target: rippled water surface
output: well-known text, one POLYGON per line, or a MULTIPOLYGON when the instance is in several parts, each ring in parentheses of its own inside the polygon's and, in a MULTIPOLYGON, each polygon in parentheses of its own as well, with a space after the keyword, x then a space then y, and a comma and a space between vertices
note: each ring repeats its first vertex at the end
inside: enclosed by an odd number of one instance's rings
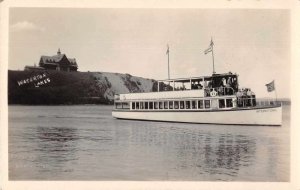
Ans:
POLYGON ((217 180, 228 181, 289 181, 290 137, 290 107, 283 107, 283 123, 282 127, 258 126, 221 125, 169 123, 165 122, 150 122, 123 120, 118 120, 111 117, 111 106, 9 106, 9 180, 180 180, 213 181, 217 180))

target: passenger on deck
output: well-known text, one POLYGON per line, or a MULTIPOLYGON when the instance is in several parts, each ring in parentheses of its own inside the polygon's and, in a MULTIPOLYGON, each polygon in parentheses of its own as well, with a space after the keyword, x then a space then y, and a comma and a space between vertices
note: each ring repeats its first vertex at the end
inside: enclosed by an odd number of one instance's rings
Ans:
POLYGON ((248 106, 255 106, 256 105, 255 98, 255 94, 250 90, 252 89, 247 89, 246 96, 247 94, 248 104, 247 102, 248 106))
POLYGON ((233 93, 231 89, 232 85, 232 80, 230 76, 227 80, 226 89, 226 95, 232 95, 233 93))
POLYGON ((184 83, 183 86, 179 89, 183 91, 186 90, 184 83))
POLYGON ((227 87, 232 87, 232 78, 230 76, 227 81, 227 87))
POLYGON ((196 89, 196 87, 195 82, 192 82, 191 87, 191 89, 196 89))
POLYGON ((206 88, 204 89, 205 97, 209 97, 210 95, 210 89, 206 88))
POLYGON ((243 94, 240 88, 236 94, 238 99, 238 103, 237 101, 238 105, 238 107, 242 107, 243 103, 243 99, 242 101, 243 97, 243 94))
POLYGON ((243 107, 247 106, 247 98, 246 89, 242 88, 242 97, 243 103, 243 107))
POLYGON ((218 94, 220 95, 224 95, 224 88, 218 88, 218 94))
POLYGON ((255 94, 252 90, 251 92, 252 104, 254 106, 256 106, 256 99, 255 94))
POLYGON ((233 98, 232 101, 233 107, 237 107, 237 98, 233 98))
POLYGON ((222 86, 225 87, 226 87, 226 79, 224 78, 222 78, 222 86))
POLYGON ((210 80, 208 83, 208 88, 212 88, 212 82, 210 80))
POLYGON ((238 90, 237 79, 235 78, 233 78, 232 83, 232 87, 235 91, 238 90))
POLYGON ((197 87, 198 89, 202 89, 203 87, 200 83, 200 81, 198 81, 197 87))
POLYGON ((204 81, 204 88, 210 88, 209 85, 210 85, 210 81, 204 81))

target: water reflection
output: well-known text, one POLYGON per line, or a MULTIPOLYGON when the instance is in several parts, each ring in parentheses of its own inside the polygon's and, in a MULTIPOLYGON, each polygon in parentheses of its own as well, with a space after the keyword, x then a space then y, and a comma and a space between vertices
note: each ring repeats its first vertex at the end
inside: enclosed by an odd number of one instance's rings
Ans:
POLYGON ((230 177, 237 176, 241 167, 247 167, 253 164, 256 153, 256 140, 252 137, 245 135, 238 135, 222 133, 217 134, 213 134, 206 131, 202 131, 198 129, 188 129, 172 127, 171 130, 157 127, 156 128, 152 127, 133 127, 131 133, 131 143, 146 146, 145 149, 152 147, 157 155, 162 158, 167 157, 170 161, 174 162, 176 166, 173 170, 185 170, 195 172, 199 174, 213 175, 226 175, 230 177), (164 149, 161 151, 158 149, 164 149))
POLYGON ((76 128, 58 127, 43 127, 39 126, 36 131, 37 146, 35 150, 37 155, 35 162, 41 170, 54 172, 57 171, 71 171, 73 167, 68 167, 68 162, 75 161, 79 158, 76 157, 77 147, 77 142, 79 138, 78 133, 76 128))
POLYGON ((37 130, 37 137, 43 142, 63 142, 74 141, 78 139, 77 130, 76 128, 72 128, 54 127, 38 127, 37 130))
POLYGON ((280 127, 265 127, 199 125, 188 124, 153 122, 144 122, 125 120, 116 120, 111 118, 111 110, 98 106, 72 106, 50 107, 20 106, 10 110, 9 137, 9 180, 16 180, 140 180, 176 180, 213 181, 217 180, 238 181, 289 181, 289 160, 290 156, 289 141, 289 125, 284 124, 280 127), (58 115, 57 110, 61 110, 64 116, 72 110, 73 115, 66 117, 59 117, 55 118, 50 116, 58 115), (99 120, 98 115, 107 118, 99 120), (48 117, 36 117, 43 114, 48 117), (89 110, 88 115, 85 110, 89 110))

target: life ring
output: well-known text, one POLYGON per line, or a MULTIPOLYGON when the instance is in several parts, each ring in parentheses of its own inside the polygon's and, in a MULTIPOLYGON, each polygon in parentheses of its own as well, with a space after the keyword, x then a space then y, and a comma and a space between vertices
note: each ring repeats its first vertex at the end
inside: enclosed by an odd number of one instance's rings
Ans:
POLYGON ((210 91, 210 96, 212 96, 213 97, 217 95, 217 93, 214 89, 211 93, 210 91))

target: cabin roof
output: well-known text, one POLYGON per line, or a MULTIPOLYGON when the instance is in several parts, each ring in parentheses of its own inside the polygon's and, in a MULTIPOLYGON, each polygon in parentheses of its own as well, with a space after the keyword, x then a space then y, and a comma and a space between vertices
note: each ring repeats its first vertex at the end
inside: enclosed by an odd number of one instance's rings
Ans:
POLYGON ((184 78, 168 79, 162 80, 158 80, 158 82, 174 82, 172 81, 177 82, 190 82, 192 79, 192 81, 203 80, 204 77, 204 80, 209 80, 213 78, 227 77, 231 77, 238 76, 237 74, 234 74, 230 72, 227 73, 218 74, 214 74, 211 76, 204 76, 196 77, 184 78))

